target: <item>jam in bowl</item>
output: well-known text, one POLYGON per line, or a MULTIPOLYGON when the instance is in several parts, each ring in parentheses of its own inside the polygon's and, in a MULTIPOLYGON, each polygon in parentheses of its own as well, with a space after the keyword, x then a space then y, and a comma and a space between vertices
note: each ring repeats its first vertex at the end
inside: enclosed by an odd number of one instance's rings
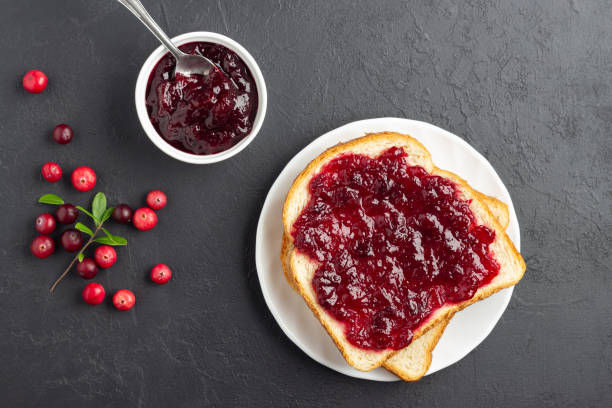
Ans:
POLYGON ((181 74, 173 75, 176 63, 174 57, 168 53, 158 62, 150 76, 147 89, 146 102, 150 120, 157 131, 168 143, 181 150, 195 154, 212 154, 229 149, 245 137, 252 129, 253 122, 257 109, 257 87, 249 69, 236 53, 219 44, 203 42, 192 42, 179 47, 184 53, 204 55, 217 66, 218 70, 212 70, 209 76, 197 75, 185 76, 181 74))
POLYGON ((174 74, 175 60, 164 48, 158 48, 145 63, 139 75, 136 90, 136 104, 139 117, 148 136, 161 150, 178 159, 193 163, 212 163, 232 156, 244 148, 254 137, 261 126, 266 107, 266 90, 261 73, 255 62, 245 49, 227 37, 212 33, 189 33, 172 39, 184 53, 203 55, 213 62, 217 68, 207 76, 174 74))

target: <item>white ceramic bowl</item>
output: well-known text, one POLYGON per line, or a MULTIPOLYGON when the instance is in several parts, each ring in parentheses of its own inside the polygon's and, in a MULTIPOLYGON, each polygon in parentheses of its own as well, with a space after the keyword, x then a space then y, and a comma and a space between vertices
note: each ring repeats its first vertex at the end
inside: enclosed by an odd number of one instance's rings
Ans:
POLYGON ((164 46, 158 47, 147 59, 144 63, 137 78, 135 93, 135 101, 137 113, 142 126, 150 140, 162 151, 175 159, 194 164, 208 164, 224 160, 233 156, 240 152, 254 139, 261 127, 265 116, 267 105, 267 92, 263 76, 255 60, 247 50, 235 41, 223 35, 210 32, 193 32, 180 35, 172 39, 173 43, 179 46, 186 43, 202 41, 220 44, 232 50, 245 62, 255 81, 258 93, 258 108, 251 132, 238 143, 229 149, 218 153, 207 155, 198 155, 185 152, 174 147, 164 140, 157 132, 151 122, 146 109, 146 91, 149 77, 155 66, 168 51, 164 46))

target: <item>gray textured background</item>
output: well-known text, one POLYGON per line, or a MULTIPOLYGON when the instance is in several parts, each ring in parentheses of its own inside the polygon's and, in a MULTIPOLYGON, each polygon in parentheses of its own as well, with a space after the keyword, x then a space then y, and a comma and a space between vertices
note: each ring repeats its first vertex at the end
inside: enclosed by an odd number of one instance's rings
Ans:
POLYGON ((484 1, 298 1, 144 1, 158 21, 172 34, 206 29, 226 34, 243 44, 258 60, 269 88, 269 111, 261 133, 242 154, 224 163, 198 167, 177 162, 157 150, 144 135, 133 107, 133 88, 140 65, 158 43, 125 9, 112 0, 0 1, 0 19, 0 99, 1 237, 0 309, 0 399, 3 406, 196 406, 464 406, 610 406, 612 402, 611 247, 612 95, 612 4, 607 0, 484 1), (491 335, 463 361, 415 384, 365 382, 340 375, 312 361, 287 339, 269 313, 261 295, 254 264, 254 238, 257 219, 268 189, 286 162, 307 143, 324 132, 354 120, 383 116, 398 116, 428 121, 461 136, 489 159, 511 191, 522 228, 523 253, 529 267, 503 317, 491 335), (142 234, 132 228, 111 227, 131 240, 128 247, 119 250, 118 264, 99 278, 109 291, 128 286, 139 299, 133 311, 120 313, 107 304, 92 309, 78 299, 84 282, 72 275, 52 297, 46 289, 70 258, 60 250, 46 262, 33 258, 28 251, 35 216, 43 210, 35 198, 50 190, 80 203, 92 196, 75 192, 66 181, 50 186, 39 177, 40 165, 49 160, 57 160, 67 173, 80 164, 97 169, 100 189, 112 200, 139 205, 150 188, 165 189, 170 200, 155 230, 142 234), (50 82, 44 94, 30 95, 20 88, 21 75, 33 67, 47 72, 50 82), (147 282, 147 271, 157 261, 170 264, 176 277, 163 288, 147 282), (75 141, 64 148, 51 142, 50 130, 62 121, 75 127, 75 141))

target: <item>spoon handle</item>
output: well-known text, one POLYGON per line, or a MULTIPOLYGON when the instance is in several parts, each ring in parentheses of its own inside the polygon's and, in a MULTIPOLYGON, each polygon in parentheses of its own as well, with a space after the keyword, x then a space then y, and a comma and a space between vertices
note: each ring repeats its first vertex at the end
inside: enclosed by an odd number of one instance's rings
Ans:
POLYGON ((149 14, 145 8, 139 0, 117 0, 137 17, 162 43, 178 61, 178 60, 184 53, 177 48, 166 34, 162 30, 149 14))

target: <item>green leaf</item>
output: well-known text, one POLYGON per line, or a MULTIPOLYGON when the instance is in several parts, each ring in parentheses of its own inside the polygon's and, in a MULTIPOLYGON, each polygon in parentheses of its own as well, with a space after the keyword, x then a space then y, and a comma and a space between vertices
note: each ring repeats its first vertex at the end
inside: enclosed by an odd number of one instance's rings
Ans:
POLYGON ((60 197, 54 194, 45 194, 39 198, 38 202, 41 203, 46 204, 59 205, 64 204, 64 200, 60 197))
POLYGON ((101 228, 104 233, 111 239, 113 239, 113 235, 105 228, 103 227, 101 228))
POLYGON ((101 223, 103 223, 110 218, 114 210, 114 207, 108 207, 102 216, 101 219, 101 223))
POLYGON ((76 206, 77 210, 78 209, 90 217, 95 221, 95 218, 92 213, 91 213, 87 210, 81 206, 76 206))
POLYGON ((127 245, 128 242, 127 239, 119 236, 113 236, 113 239, 116 243, 116 245, 127 245))
POLYGON ((108 237, 98 237, 94 239, 94 242, 107 245, 113 245, 115 241, 108 237))
POLYGON ((93 240, 96 242, 102 244, 114 246, 120 246, 127 245, 127 241, 125 238, 117 236, 112 236, 112 238, 108 236, 104 236, 106 237, 98 237, 93 240))
POLYGON ((107 201, 105 196, 103 192, 98 192, 94 197, 92 203, 92 213, 95 221, 100 225, 102 217, 106 210, 107 205, 107 201))
POLYGON ((84 258, 84 255, 81 251, 78 255, 78 258, 79 262, 82 262, 84 258))
POLYGON ((127 245, 127 239, 124 238, 119 236, 112 235, 107 229, 102 227, 102 231, 106 234, 106 237, 100 237, 95 239, 96 242, 103 243, 110 245, 127 245))
POLYGON ((78 230, 91 236, 93 236, 93 234, 92 230, 80 222, 78 222, 75 224, 75 228, 78 230))

